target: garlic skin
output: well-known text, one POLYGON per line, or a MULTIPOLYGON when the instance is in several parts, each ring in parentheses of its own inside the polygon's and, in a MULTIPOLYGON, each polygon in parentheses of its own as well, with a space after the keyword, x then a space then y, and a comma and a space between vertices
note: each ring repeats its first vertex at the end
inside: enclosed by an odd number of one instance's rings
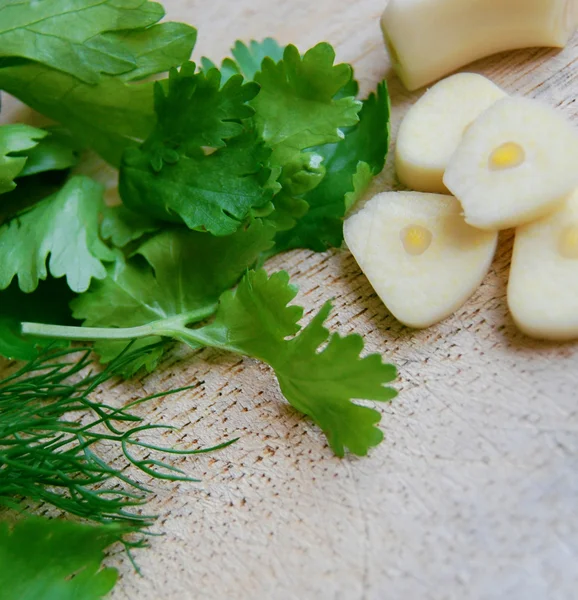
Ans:
POLYGON ((415 90, 436 80, 475 60, 503 51, 531 47, 565 47, 578 24, 578 1, 571 0, 389 0, 381 20, 382 31, 395 70, 407 89, 415 90))
POLYGON ((498 239, 497 233, 478 230, 467 225, 462 217, 460 203, 452 196, 414 192, 385 192, 374 197, 357 212, 348 217, 344 224, 344 236, 346 244, 375 291, 393 316, 405 325, 415 328, 425 328, 445 319, 462 306, 482 282, 491 265, 498 239))
POLYGON ((526 335, 540 339, 561 341, 578 339, 578 189, 567 201, 560 210, 544 218, 517 229, 507 291, 508 305, 515 324, 526 335))
POLYGON ((487 230, 497 230, 516 227, 540 218, 557 209, 578 185, 578 129, 557 110, 537 100, 518 97, 507 97, 498 101, 485 111, 469 126, 449 163, 443 179, 445 185, 462 205, 466 222, 475 227, 487 230))
POLYGON ((452 156, 458 146, 465 131, 478 116, 498 100, 508 95, 488 79, 476 73, 458 73, 439 82, 426 92, 409 110, 401 123, 396 142, 395 153, 395 167, 400 182, 409 188, 417 191, 435 193, 449 193, 443 182, 443 177, 452 156))

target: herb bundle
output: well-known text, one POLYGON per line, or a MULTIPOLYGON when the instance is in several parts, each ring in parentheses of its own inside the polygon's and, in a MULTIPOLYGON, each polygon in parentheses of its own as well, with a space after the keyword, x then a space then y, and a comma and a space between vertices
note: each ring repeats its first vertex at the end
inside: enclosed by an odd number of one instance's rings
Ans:
POLYGON ((161 5, 143 0, 77 0, 73 11, 64 0, 41 2, 7 0, 0 7, 0 88, 59 123, 58 132, 21 125, 0 125, 0 205, 11 207, 0 227, 0 313, 0 353, 13 358, 33 359, 44 345, 72 339, 93 340, 103 363, 113 362, 130 340, 140 353, 121 367, 125 376, 157 367, 170 338, 196 347, 214 347, 259 359, 272 366, 286 399, 322 427, 335 453, 342 457, 346 449, 361 456, 382 440, 379 411, 354 403, 356 399, 389 401, 396 392, 385 385, 395 378, 395 369, 376 355, 363 357, 361 337, 330 335, 323 325, 331 306, 325 306, 304 329, 298 325, 303 310, 290 304, 296 293, 285 272, 268 275, 259 268, 268 257, 291 248, 309 248, 319 251, 342 245, 342 218, 383 166, 388 147, 389 103, 385 82, 363 102, 356 99, 358 88, 350 65, 336 64, 334 49, 324 42, 302 54, 294 46, 280 47, 271 39, 246 45, 238 42, 220 67, 204 58, 199 66, 189 61, 197 36, 190 25, 163 22, 161 5), (78 148, 90 148, 119 170, 120 207, 105 207, 102 187, 87 177, 68 173, 82 157, 78 148), (63 185, 50 187, 45 183, 54 172, 63 174, 63 185), (25 197, 33 179, 40 202, 31 202, 25 197))

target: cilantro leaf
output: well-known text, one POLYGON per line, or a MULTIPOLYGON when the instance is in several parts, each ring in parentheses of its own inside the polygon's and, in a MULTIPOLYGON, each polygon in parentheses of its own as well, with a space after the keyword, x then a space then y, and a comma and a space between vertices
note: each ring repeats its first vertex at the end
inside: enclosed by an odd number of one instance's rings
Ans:
MULTIPOLYGON (((249 81, 253 81, 256 75, 261 69, 262 62, 265 58, 269 58, 275 62, 282 60, 284 49, 273 38, 266 38, 261 42, 251 41, 248 45, 240 41, 237 41, 231 51, 233 58, 227 58, 223 61, 220 69, 223 77, 223 81, 227 81, 231 77, 236 74, 242 74, 249 81)), ((201 63, 203 71, 207 72, 211 69, 216 68, 216 65, 209 59, 203 56, 201 63)))
POLYGON ((283 58, 284 48, 279 45, 273 38, 265 38, 262 42, 252 41, 247 45, 240 41, 237 41, 231 51, 234 59, 238 65, 240 73, 248 80, 254 80, 256 74, 260 71, 264 59, 268 58, 274 62, 280 62, 283 58))
POLYGON ((29 176, 54 170, 66 170, 76 165, 78 161, 80 150, 78 144, 67 131, 56 127, 46 129, 47 134, 35 147, 21 154, 26 156, 27 160, 22 170, 19 175, 19 177, 29 176))
POLYGON ((175 149, 181 148, 183 152, 201 146, 216 148, 223 147, 226 140, 243 133, 244 129, 239 121, 252 116, 255 112, 246 104, 255 97, 259 91, 259 87, 253 83, 244 84, 242 76, 229 79, 221 88, 221 74, 216 68, 206 73, 195 73, 195 63, 185 63, 180 70, 172 69, 169 75, 168 89, 166 92, 160 84, 155 85, 155 108, 157 115, 157 125, 149 140, 144 144, 145 148, 163 142, 175 149))
POLYGON ((282 166, 296 159, 302 150, 328 143, 337 142, 343 137, 341 128, 356 125, 361 104, 352 97, 334 98, 340 89, 350 81, 352 72, 351 67, 344 64, 334 66, 335 52, 329 44, 321 43, 308 51, 302 59, 295 45, 285 47, 282 61, 277 63, 271 58, 264 58, 262 69, 254 78, 261 87, 261 91, 251 104, 256 109, 255 120, 257 129, 265 141, 274 151, 270 162, 275 166, 282 166))
POLYGON ((190 229, 207 230, 216 235, 227 235, 235 231, 253 210, 264 206, 270 201, 273 191, 267 184, 270 173, 264 166, 271 152, 250 132, 245 132, 241 121, 252 116, 253 111, 247 104, 259 90, 254 83, 244 84, 241 76, 233 77, 222 88, 220 72, 214 68, 207 73, 195 73, 195 63, 187 63, 179 70, 171 70, 167 91, 158 84, 155 89, 155 107, 157 114, 157 124, 152 134, 139 149, 130 148, 125 154, 120 172, 119 189, 123 201, 128 208, 164 220, 184 222, 190 229), (217 148, 217 152, 206 152, 202 147, 217 148))
POLYGON ((104 76, 98 85, 84 84, 72 76, 34 63, 0 68, 0 88, 14 96, 35 110, 66 126, 83 145, 91 148, 114 167, 119 165, 124 148, 148 136, 154 124, 153 95, 153 83, 128 84, 117 78, 104 76))
POLYGON ((314 420, 325 433, 334 452, 342 457, 346 448, 356 455, 365 455, 370 447, 379 444, 384 436, 375 425, 381 418, 379 411, 353 403, 353 399, 389 401, 397 394, 394 389, 383 386, 396 378, 396 369, 391 365, 383 364, 380 355, 359 356, 363 349, 363 339, 357 335, 342 337, 336 334, 330 335, 323 325, 332 305, 328 304, 313 318, 310 324, 291 339, 285 339, 300 330, 297 322, 302 315, 302 308, 287 305, 296 296, 296 289, 290 285, 288 275, 284 272, 275 273, 269 279, 263 270, 249 272, 236 289, 223 294, 219 308, 212 323, 193 331, 192 338, 208 346, 214 346, 257 358, 269 364, 276 373, 282 392, 291 405, 314 420))
POLYGON ((48 133, 44 130, 21 124, 12 124, 0 126, 0 194, 13 190, 16 186, 14 179, 20 175, 24 169, 27 161, 26 156, 19 155, 19 153, 32 150, 48 133))
POLYGON ((343 239, 343 218, 349 205, 362 195, 373 177, 383 169, 389 145, 389 119, 390 107, 386 83, 382 82, 378 87, 376 93, 371 94, 363 103, 358 125, 347 131, 344 139, 336 144, 320 146, 314 149, 315 153, 322 156, 326 174, 321 183, 303 197, 309 206, 308 212, 300 219, 292 230, 279 233, 276 239, 275 252, 301 247, 309 248, 316 251, 322 251, 330 247, 339 247, 343 239))
POLYGON ((188 59, 192 52, 196 37, 196 30, 186 25, 170 23, 163 23, 143 30, 110 34, 118 37, 133 54, 135 68, 121 77, 102 75, 96 85, 90 85, 71 75, 40 64, 16 64, 0 68, 0 88, 11 94, 35 110, 65 125, 83 145, 92 148, 113 166, 120 166, 123 149, 147 138, 154 126, 153 82, 130 83, 135 79, 164 72, 188 59), (180 37, 167 45, 168 36, 174 34, 180 37))
POLYGON ((197 30, 188 24, 175 22, 164 22, 146 29, 134 30, 104 34, 104 37, 116 40, 134 56, 136 65, 134 69, 119 76, 125 81, 136 81, 163 72, 167 72, 171 69, 189 60, 197 38, 197 30))
POLYGON ((35 290, 40 280, 46 279, 48 271, 56 278, 66 276, 69 287, 76 292, 82 292, 87 289, 92 278, 101 279, 106 276, 106 270, 102 262, 114 260, 114 253, 102 243, 98 236, 98 217, 103 204, 101 186, 88 178, 79 176, 73 178, 58 192, 31 208, 24 211, 0 227, 0 256, 4 257, 0 265, 0 289, 6 289, 16 276, 21 290, 27 293, 35 290))
POLYGON ((20 325, 21 321, 31 321, 67 325, 74 324, 68 305, 74 296, 64 281, 50 278, 45 282, 41 282, 35 292, 27 294, 21 291, 18 287, 17 282, 13 282, 6 290, 0 292, 0 355, 10 359, 27 360, 32 360, 38 356, 40 349, 55 345, 66 346, 68 342, 43 338, 35 338, 22 335, 20 325))
POLYGON ((105 207, 103 211, 103 217, 101 225, 101 235, 104 240, 110 240, 113 245, 118 248, 122 248, 146 234, 158 231, 161 228, 159 222, 141 213, 137 213, 130 210, 123 205, 111 207, 105 207))
POLYGON ((260 143, 252 133, 247 133, 227 141, 227 146, 207 155, 200 148, 181 156, 167 147, 157 147, 150 151, 131 149, 125 154, 119 180, 119 191, 126 206, 136 212, 141 212, 163 220, 182 221, 191 229, 206 230, 217 236, 228 235, 236 231, 252 211, 268 204, 272 196, 272 189, 266 185, 270 173, 265 167, 270 151, 260 143))
POLYGON ((11 527, 5 522, 0 523, 0 588, 3 598, 45 600, 97 600, 104 597, 115 585, 118 574, 115 569, 102 567, 105 549, 121 539, 126 530, 116 525, 90 526, 72 522, 33 517, 18 521, 11 527))
POLYGON ((115 30, 141 29, 155 23, 164 16, 164 11, 160 4, 143 0, 99 0, 75 0, 73 5, 67 0, 55 0, 40 2, 32 0, 9 0, 0 7, 0 57, 22 57, 67 73, 89 84, 98 83, 102 73, 117 75, 134 69, 137 63, 127 47, 112 36, 102 34, 115 30))
MULTIPOLYGON (((75 318, 84 320, 84 326, 99 327, 132 327, 188 313, 210 313, 214 311, 221 293, 235 284, 246 269, 252 265, 261 253, 270 247, 275 230, 270 224, 257 221, 227 237, 214 237, 207 233, 193 232, 182 228, 164 231, 144 243, 139 249, 135 257, 126 262, 120 261, 110 268, 106 279, 93 283, 89 291, 75 299, 71 304, 75 318)), ((101 342, 96 345, 96 350, 105 362, 116 356, 126 346, 126 342, 101 342)), ((138 343, 142 345, 155 344, 159 337, 148 337, 138 343)), ((163 348, 156 348, 158 359, 163 353, 163 348)))

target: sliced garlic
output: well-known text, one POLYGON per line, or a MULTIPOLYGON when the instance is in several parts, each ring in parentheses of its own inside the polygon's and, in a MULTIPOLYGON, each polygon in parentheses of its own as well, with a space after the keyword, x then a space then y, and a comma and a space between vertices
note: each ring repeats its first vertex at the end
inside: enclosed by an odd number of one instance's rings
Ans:
POLYGON ((576 191, 560 209, 544 218, 517 229, 507 292, 509 309, 516 324, 527 335, 538 338, 556 340, 565 340, 578 338, 578 191, 576 191))
POLYGON ((475 227, 492 230, 519 226, 541 217, 556 209, 578 185, 578 130, 554 109, 538 101, 524 98, 504 98, 492 105, 468 128, 450 161, 443 179, 445 185, 462 203, 466 222, 475 227))
POLYGON ((464 222, 459 202, 451 196, 413 192, 385 192, 374 197, 358 212, 349 217, 344 224, 344 236, 348 247, 376 292, 389 310, 400 322, 415 328, 427 327, 449 316, 465 302, 480 284, 490 267, 497 243, 497 234, 474 229, 464 222))
POLYGON ((459 144, 465 131, 480 114, 498 100, 507 94, 488 79, 480 75, 472 73, 460 73, 442 80, 425 93, 409 110, 401 124, 396 142, 395 163, 398 178, 407 187, 418 191, 438 193, 449 193, 443 182, 443 176, 452 155, 459 144))

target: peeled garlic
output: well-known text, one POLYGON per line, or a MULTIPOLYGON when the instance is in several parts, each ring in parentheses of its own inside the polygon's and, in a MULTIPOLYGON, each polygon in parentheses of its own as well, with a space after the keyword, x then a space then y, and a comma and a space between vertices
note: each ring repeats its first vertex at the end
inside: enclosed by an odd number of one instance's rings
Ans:
POLYGON ((418 191, 438 193, 449 193, 443 182, 443 176, 452 155, 459 144, 465 131, 478 116, 498 100, 506 96, 505 92, 485 77, 472 73, 460 73, 440 81, 424 94, 409 110, 401 124, 396 142, 395 163, 398 178, 407 187, 418 191))
POLYGON ((376 292, 389 310, 399 321, 411 327, 420 328, 427 327, 449 316, 465 302, 480 284, 489 269, 497 243, 497 234, 474 229, 464 222, 459 202, 451 196, 413 192, 385 192, 374 197, 358 212, 349 217, 344 223, 344 236, 348 247, 376 292))
POLYGON ((524 332, 533 337, 555 340, 565 340, 578 338, 578 190, 568 200, 560 210, 542 219, 517 229, 507 292, 509 309, 516 324, 524 332))
POLYGON ((389 0, 381 21, 383 32, 393 65, 407 89, 413 90, 432 82, 475 60, 502 51, 536 46, 565 47, 578 23, 578 2, 574 0, 389 0))
POLYGON ((445 185, 459 200, 463 207, 466 222, 478 228, 492 230, 516 227, 541 217, 556 209, 578 185, 578 130, 557 111, 539 101, 523 98, 504 98, 491 106, 468 128, 450 161, 443 179, 445 185))

